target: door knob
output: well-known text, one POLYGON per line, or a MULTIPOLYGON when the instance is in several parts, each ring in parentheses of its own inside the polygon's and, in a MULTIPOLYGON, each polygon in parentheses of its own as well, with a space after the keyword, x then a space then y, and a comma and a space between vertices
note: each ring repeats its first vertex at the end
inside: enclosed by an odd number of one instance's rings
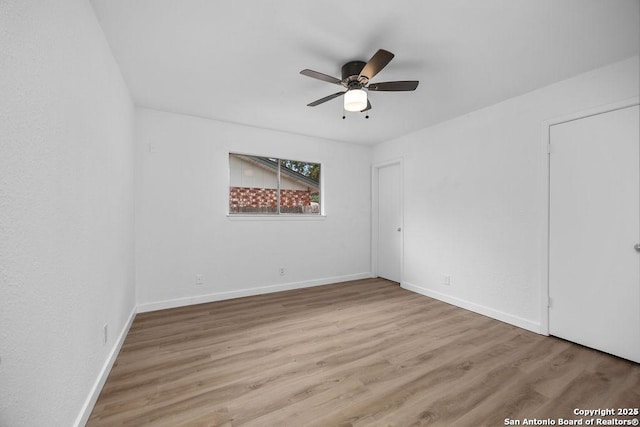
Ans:
MULTIPOLYGON (((635 245, 638 247, 635 249, 640 250, 640 245, 635 245)), ((399 231, 400 233, 401 229, 399 226, 397 229, 398 233, 399 231)))
POLYGON ((634 249, 639 252, 640 252, 640 243, 638 243, 634 245, 634 249))

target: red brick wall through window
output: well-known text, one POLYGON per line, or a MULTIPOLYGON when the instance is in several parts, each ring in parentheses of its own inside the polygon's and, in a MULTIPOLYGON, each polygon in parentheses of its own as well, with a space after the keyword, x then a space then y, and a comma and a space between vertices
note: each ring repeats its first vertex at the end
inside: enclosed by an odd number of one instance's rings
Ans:
MULTIPOLYGON (((230 187, 230 196, 229 203, 232 211, 242 207, 265 208, 273 208, 277 207, 277 189, 260 188, 230 187)), ((285 207, 311 206, 311 191, 307 190, 291 190, 281 189, 281 206, 285 207)))

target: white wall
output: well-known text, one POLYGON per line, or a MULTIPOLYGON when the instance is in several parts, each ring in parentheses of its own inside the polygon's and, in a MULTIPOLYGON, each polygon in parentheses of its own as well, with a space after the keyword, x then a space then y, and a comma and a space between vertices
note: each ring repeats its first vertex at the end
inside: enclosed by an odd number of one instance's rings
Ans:
POLYGON ((638 96, 638 56, 576 77, 374 147, 374 163, 401 157, 404 161, 404 285, 410 289, 436 297, 536 331, 540 330, 541 317, 541 288, 546 285, 544 249, 546 232, 545 218, 546 194, 543 186, 546 172, 543 138, 543 121, 636 96, 638 96), (451 286, 443 286, 443 275, 452 275, 451 286))
POLYGON ((83 0, 52 2, 29 0, 3 0, 0 4, 0 419, 1 426, 70 426, 79 417, 115 345, 116 336, 123 330, 135 304, 133 266, 133 107, 127 90, 89 3, 83 0), (109 342, 102 345, 102 326, 109 323, 109 342))
POLYGON ((137 109, 136 124, 136 272, 137 298, 141 310, 146 310, 368 276, 370 272, 370 177, 371 148, 145 109, 137 109), (228 218, 229 152, 281 157, 322 163, 326 219, 242 220, 228 218), (204 275, 204 285, 195 286, 195 274, 204 275), (279 267, 285 267, 285 276, 279 276, 279 267))
MULTIPOLYGON (((230 182, 230 186, 234 187, 255 188, 278 189, 277 171, 270 168, 253 163, 235 156, 229 156, 230 182)), ((280 188, 288 190, 295 190, 308 191, 310 187, 290 178, 285 173, 281 173, 280 188)))

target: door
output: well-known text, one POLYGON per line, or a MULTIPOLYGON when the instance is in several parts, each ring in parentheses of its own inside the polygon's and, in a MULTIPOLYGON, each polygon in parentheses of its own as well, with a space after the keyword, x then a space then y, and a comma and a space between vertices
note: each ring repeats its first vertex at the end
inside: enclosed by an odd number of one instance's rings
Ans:
POLYGON ((640 173, 639 110, 638 105, 550 126, 549 274, 549 326, 550 334, 640 363, 640 253, 633 247, 640 242, 640 173))
POLYGON ((401 281, 401 239, 402 235, 401 206, 401 177, 399 164, 393 164, 378 168, 378 243, 377 248, 378 276, 397 282, 401 281))

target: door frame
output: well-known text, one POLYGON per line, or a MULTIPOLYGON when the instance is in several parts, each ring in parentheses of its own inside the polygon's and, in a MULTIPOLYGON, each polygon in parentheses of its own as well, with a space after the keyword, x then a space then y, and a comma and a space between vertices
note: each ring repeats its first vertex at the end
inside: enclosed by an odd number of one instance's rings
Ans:
POLYGON ((379 205, 379 190, 378 186, 379 174, 379 169, 397 164, 399 166, 400 180, 400 192, 399 196, 400 202, 400 225, 401 229, 400 236, 400 285, 404 285, 404 166, 403 157, 372 164, 371 171, 372 182, 371 187, 372 191, 371 196, 372 203, 371 204, 371 266, 373 277, 378 277, 378 257, 379 235, 378 231, 379 223, 378 211, 379 205))
POLYGON ((541 194, 543 194, 543 204, 540 213, 543 225, 544 235, 540 249, 542 270, 540 281, 541 285, 540 290, 540 334, 549 336, 549 292, 550 278, 549 274, 550 266, 550 183, 550 160, 551 126, 569 122, 634 106, 640 104, 640 97, 637 96, 619 101, 564 115, 544 121, 542 125, 541 152, 544 167, 543 172, 543 179, 541 185, 541 194))

